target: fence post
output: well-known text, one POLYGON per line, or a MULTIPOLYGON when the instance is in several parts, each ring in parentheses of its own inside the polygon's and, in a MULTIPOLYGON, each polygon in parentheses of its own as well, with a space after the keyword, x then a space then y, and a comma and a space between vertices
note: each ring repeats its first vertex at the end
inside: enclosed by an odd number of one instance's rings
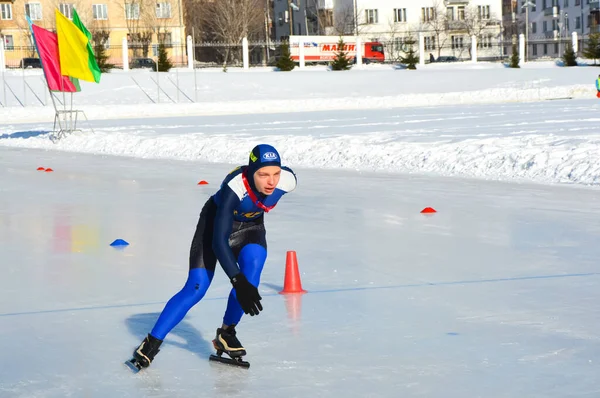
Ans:
POLYGON ((356 39, 356 63, 357 67, 361 67, 363 63, 362 60, 362 42, 361 38, 357 36, 356 39))
POLYGON ((572 31, 572 44, 573 50, 575 53, 576 55, 578 52, 578 33, 574 31, 573 33, 572 31))
POLYGON ((525 57, 525 36, 524 34, 520 34, 519 37, 519 57, 520 61, 524 63, 526 62, 525 57))
POLYGON ((123 69, 124 71, 128 71, 129 70, 128 59, 128 47, 127 38, 125 37, 123 37, 122 44, 122 53, 123 65, 123 69))
POLYGON ((472 57, 472 61, 473 63, 477 63, 478 62, 477 43, 477 39, 476 35, 472 35, 471 48, 472 57))
POLYGON ((188 69, 194 69, 194 55, 193 48, 192 39, 191 35, 187 35, 187 53, 188 65, 188 69))
POLYGON ((421 65, 425 65, 425 42, 423 32, 419 32, 419 64, 421 65))
POLYGON ((6 67, 5 56, 5 49, 4 44, 4 40, 3 37, 0 41, 0 72, 4 72, 6 67))
POLYGON ((3 99, 2 104, 5 108, 7 105, 6 92, 5 71, 5 59, 4 42, 4 38, 0 39, 0 72, 2 76, 2 83, 3 99))
POLYGON ((299 68, 304 68, 305 66, 305 55, 304 40, 301 38, 300 38, 298 43, 299 55, 299 68))
POLYGON ((248 45, 248 41, 247 37, 244 37, 242 41, 243 53, 243 68, 245 69, 249 69, 249 58, 248 45))

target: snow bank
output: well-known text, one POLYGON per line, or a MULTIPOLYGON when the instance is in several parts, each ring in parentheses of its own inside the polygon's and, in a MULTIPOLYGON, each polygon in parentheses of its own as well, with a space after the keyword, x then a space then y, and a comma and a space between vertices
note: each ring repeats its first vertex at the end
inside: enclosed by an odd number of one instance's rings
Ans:
MULTIPOLYGON (((416 71, 398 70, 391 66, 374 65, 370 68, 345 72, 329 72, 322 68, 314 68, 290 73, 274 72, 262 68, 248 72, 228 72, 176 70, 167 74, 161 73, 157 83, 156 73, 140 71, 104 74, 100 85, 83 82, 82 92, 74 95, 75 108, 84 110, 89 119, 104 119, 161 116, 244 114, 411 107, 464 104, 524 102, 563 98, 594 98, 597 69, 588 67, 562 68, 543 63, 517 70, 505 68, 500 64, 482 64, 428 65, 416 71)), ((44 89, 41 75, 29 71, 25 76, 17 72, 7 73, 6 81, 10 89, 5 102, 10 106, 0 109, 0 120, 14 122, 49 121, 53 119, 53 109, 44 89), (33 92, 25 86, 24 81, 32 88, 33 92), (27 103, 28 107, 22 107, 19 103, 27 103)), ((57 97, 57 101, 63 102, 62 95, 57 97)))

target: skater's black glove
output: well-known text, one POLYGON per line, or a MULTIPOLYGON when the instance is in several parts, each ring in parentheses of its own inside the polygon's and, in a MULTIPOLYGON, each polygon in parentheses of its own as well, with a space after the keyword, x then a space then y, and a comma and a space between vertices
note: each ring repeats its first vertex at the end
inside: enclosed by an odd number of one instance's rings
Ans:
POLYGON ((243 273, 240 273, 231 278, 231 282, 236 291, 236 297, 245 314, 250 314, 251 316, 258 315, 263 308, 260 302, 261 298, 257 288, 250 283, 246 278, 243 273))

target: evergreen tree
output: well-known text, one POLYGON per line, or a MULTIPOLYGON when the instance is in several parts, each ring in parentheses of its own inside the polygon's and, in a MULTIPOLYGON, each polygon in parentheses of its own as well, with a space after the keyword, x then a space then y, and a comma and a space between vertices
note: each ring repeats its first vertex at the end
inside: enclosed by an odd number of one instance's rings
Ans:
POLYGON ((589 35, 586 48, 583 52, 583 57, 594 60, 594 65, 596 65, 596 60, 600 58, 600 33, 595 33, 589 35))
POLYGON ((170 61, 167 53, 166 46, 162 43, 160 43, 158 49, 158 60, 157 67, 158 71, 167 72, 173 67, 173 65, 170 61))
POLYGON ((277 61, 276 66, 280 71, 291 71, 294 69, 295 65, 294 61, 292 60, 288 42, 284 42, 281 47, 281 55, 277 61))
POLYGON ((93 48, 95 57, 98 65, 100 69, 101 73, 109 73, 111 69, 115 67, 115 65, 108 62, 109 57, 106 50, 104 45, 108 39, 110 32, 106 31, 99 31, 93 33, 93 41, 94 45, 93 48))
POLYGON ((520 68, 519 64, 520 60, 517 44, 513 44, 512 49, 512 54, 510 60, 510 65, 508 65, 512 68, 520 68))
POLYGON ((331 64, 331 69, 337 71, 346 70, 350 69, 350 61, 345 50, 345 44, 341 36, 337 44, 337 51, 331 64))
POLYGON ((405 53, 405 55, 400 57, 400 62, 407 65, 407 69, 412 70, 416 70, 416 64, 419 63, 419 57, 416 53, 414 49, 415 39, 410 38, 405 41, 405 45, 409 48, 405 53))
POLYGON ((577 62, 576 60, 577 56, 574 51, 571 43, 567 43, 566 49, 564 53, 562 58, 564 62, 565 66, 569 67, 573 66, 577 66, 577 62))

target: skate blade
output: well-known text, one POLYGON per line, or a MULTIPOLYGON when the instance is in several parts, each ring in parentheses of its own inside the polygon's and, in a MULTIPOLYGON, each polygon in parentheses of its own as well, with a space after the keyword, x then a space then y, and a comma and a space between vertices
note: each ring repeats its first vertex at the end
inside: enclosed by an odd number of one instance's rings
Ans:
POLYGON ((135 374, 137 374, 142 368, 134 358, 124 362, 124 366, 125 365, 135 374))
POLYGON ((248 368, 250 367, 250 363, 246 361, 241 360, 241 357, 236 357, 240 359, 238 359, 228 358, 211 354, 209 358, 210 361, 213 361, 222 363, 230 365, 244 368, 248 368))

